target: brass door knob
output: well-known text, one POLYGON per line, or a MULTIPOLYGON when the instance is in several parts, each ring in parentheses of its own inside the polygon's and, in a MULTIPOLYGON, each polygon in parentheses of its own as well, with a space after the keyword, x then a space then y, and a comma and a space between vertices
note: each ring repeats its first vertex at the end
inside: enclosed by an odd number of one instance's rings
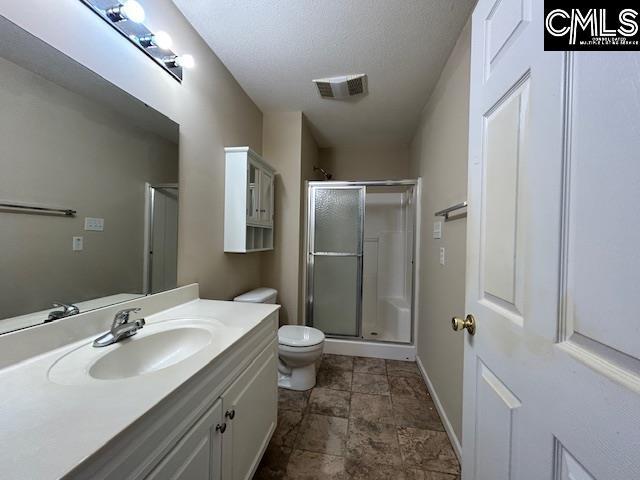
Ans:
POLYGON ((476 330, 476 322, 474 317, 472 314, 468 314, 465 319, 457 317, 452 317, 452 327, 455 332, 461 330, 466 329, 470 335, 474 335, 476 330))

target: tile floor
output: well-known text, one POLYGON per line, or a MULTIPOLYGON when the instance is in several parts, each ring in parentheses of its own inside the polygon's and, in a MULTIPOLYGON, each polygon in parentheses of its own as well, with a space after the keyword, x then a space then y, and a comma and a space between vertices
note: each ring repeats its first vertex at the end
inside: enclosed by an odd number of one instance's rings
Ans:
POLYGON ((318 374, 316 387, 306 393, 280 389, 278 425, 254 479, 263 480, 459 480, 460 467, 430 395, 414 362, 409 362, 331 355, 324 355, 318 374))

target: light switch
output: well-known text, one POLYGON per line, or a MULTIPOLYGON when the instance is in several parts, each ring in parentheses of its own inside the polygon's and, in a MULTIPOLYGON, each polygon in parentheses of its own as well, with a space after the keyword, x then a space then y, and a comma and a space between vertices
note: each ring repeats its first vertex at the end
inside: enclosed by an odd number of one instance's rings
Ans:
POLYGON ((84 223, 84 227, 85 231, 104 231, 104 218, 85 217, 84 223))
POLYGON ((72 240, 72 250, 75 251, 82 251, 83 249, 83 237, 81 236, 74 236, 72 240))
POLYGON ((443 247, 441 247, 439 251, 440 263, 441 265, 445 265, 445 248, 443 247))
POLYGON ((442 222, 438 221, 433 223, 433 238, 436 239, 441 239, 442 235, 442 222))

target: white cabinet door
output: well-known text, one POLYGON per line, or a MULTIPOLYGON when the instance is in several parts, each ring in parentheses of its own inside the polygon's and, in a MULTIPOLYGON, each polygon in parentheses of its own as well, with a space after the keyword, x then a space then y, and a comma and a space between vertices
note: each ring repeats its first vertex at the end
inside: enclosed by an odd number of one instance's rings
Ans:
POLYGON ((222 396, 223 409, 227 428, 223 437, 223 480, 247 480, 251 478, 258 465, 275 428, 277 417, 277 345, 275 341, 266 348, 225 392, 222 396))
POLYGON ((467 313, 475 315, 477 326, 474 337, 465 332, 463 431, 463 480, 507 480, 574 479, 625 480, 640 479, 640 324, 635 318, 640 292, 638 277, 640 230, 637 209, 640 181, 638 96, 640 72, 639 52, 544 52, 545 2, 528 0, 479 0, 472 17, 472 31, 466 293, 467 313))
POLYGON ((178 443, 173 449, 147 477, 147 480, 219 480, 221 473, 222 432, 220 430, 223 425, 222 418, 222 401, 219 399, 178 443))
POLYGON ((273 178, 272 174, 264 170, 261 170, 260 175, 260 191, 259 214, 259 220, 261 224, 268 225, 272 225, 273 201, 273 178))
POLYGON ((247 223, 258 223, 260 218, 260 209, 259 205, 260 201, 260 174, 261 170, 253 162, 249 161, 247 164, 247 211, 247 223))

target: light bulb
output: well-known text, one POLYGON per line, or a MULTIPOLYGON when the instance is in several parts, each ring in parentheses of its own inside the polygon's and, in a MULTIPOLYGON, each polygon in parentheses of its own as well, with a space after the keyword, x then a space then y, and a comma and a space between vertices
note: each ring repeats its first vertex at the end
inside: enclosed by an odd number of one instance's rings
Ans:
POLYGON ((180 67, 187 69, 192 69, 195 65, 195 61, 192 55, 186 54, 185 55, 181 55, 175 58, 175 64, 180 67))
POLYGON ((172 47, 173 43, 171 36, 167 32, 163 31, 159 31, 153 35, 153 44, 159 48, 163 50, 168 50, 172 47))
POLYGON ((127 19, 135 23, 140 23, 144 22, 145 18, 145 12, 143 7, 138 1, 134 0, 126 0, 121 4, 120 9, 120 13, 127 19))

